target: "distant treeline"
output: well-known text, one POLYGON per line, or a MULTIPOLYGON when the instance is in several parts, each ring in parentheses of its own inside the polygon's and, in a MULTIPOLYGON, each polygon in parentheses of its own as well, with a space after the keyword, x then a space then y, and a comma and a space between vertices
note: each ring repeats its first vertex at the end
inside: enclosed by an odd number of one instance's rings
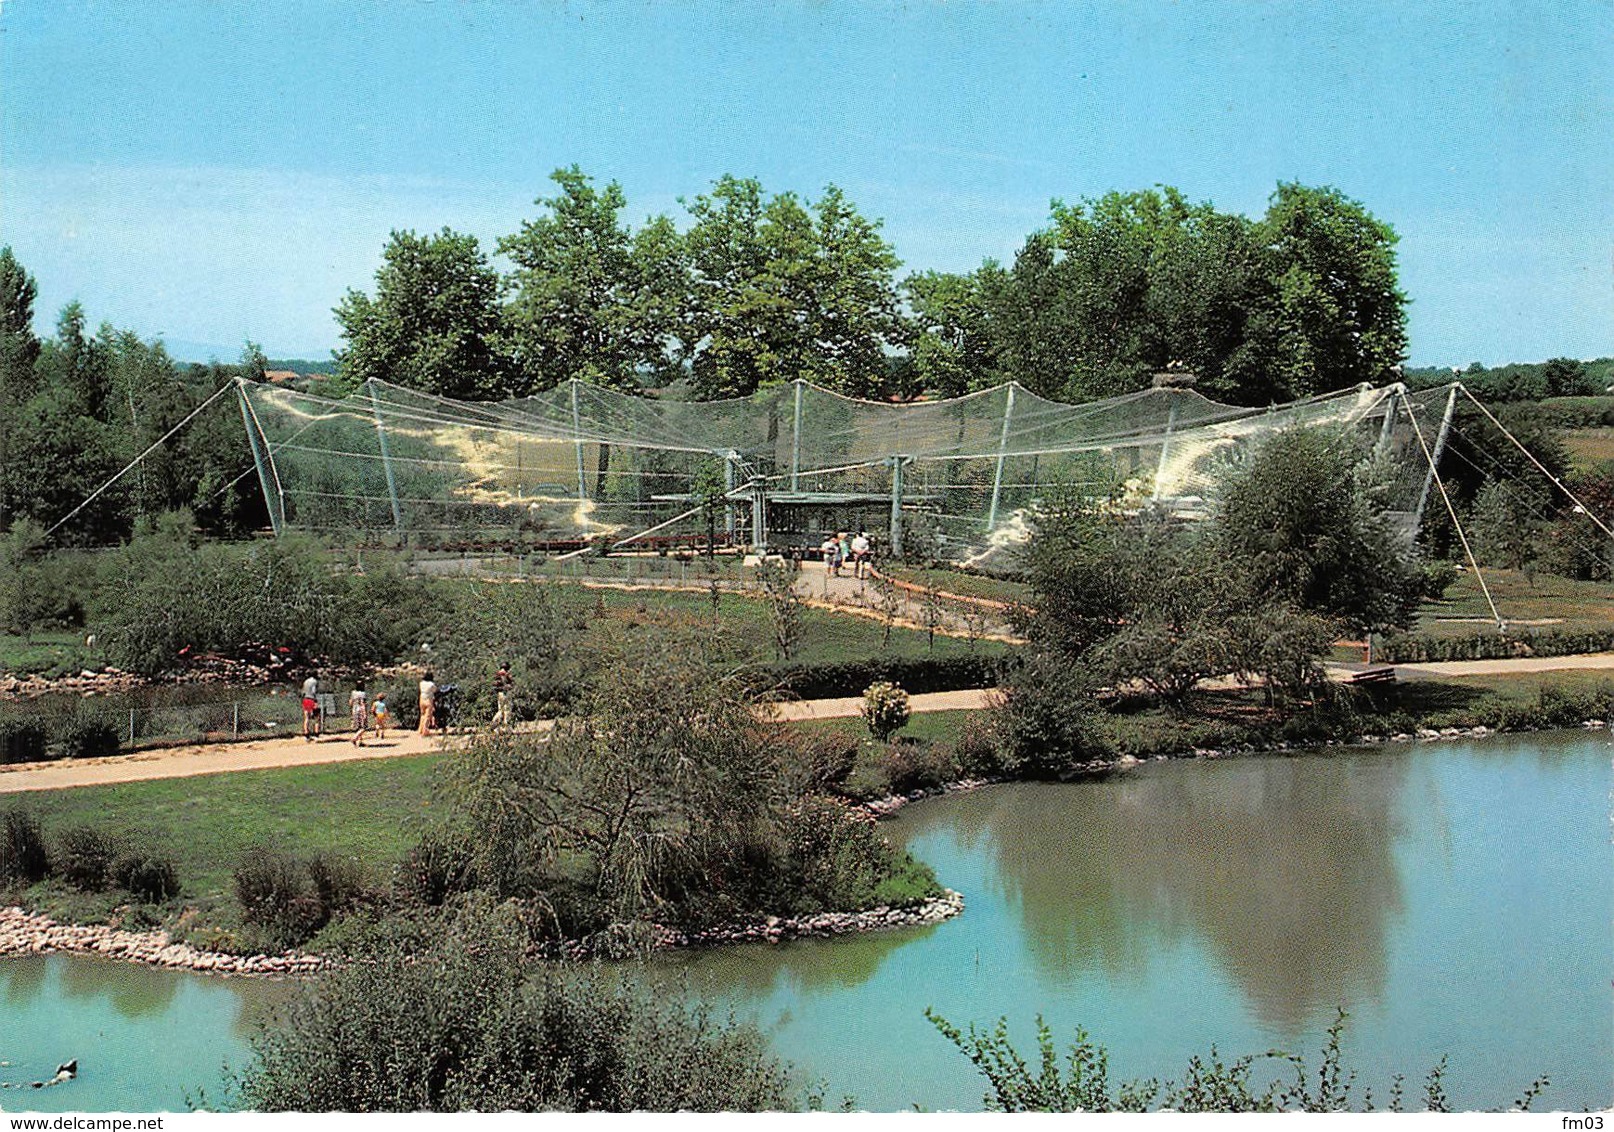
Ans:
POLYGON ((1538 363, 1511 363, 1490 369, 1477 361, 1466 367, 1413 367, 1405 370, 1404 380, 1411 389, 1425 389, 1460 379, 1476 396, 1489 401, 1537 401, 1552 397, 1591 396, 1606 393, 1614 383, 1614 357, 1584 361, 1561 357, 1538 363))

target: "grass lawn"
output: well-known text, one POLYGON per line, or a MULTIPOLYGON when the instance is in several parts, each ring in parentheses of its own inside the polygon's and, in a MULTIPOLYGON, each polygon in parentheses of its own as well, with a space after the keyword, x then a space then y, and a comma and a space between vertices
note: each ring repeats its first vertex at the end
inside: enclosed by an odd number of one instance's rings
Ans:
POLYGON ((84 645, 84 632, 80 630, 40 630, 23 637, 0 632, 0 673, 30 674, 35 673, 76 673, 87 667, 98 667, 105 661, 84 645))
POLYGON ((1005 602, 1029 602, 1033 596, 1031 586, 1024 582, 944 569, 916 568, 899 565, 881 567, 894 578, 917 585, 963 596, 978 597, 1005 602))
MULTIPOLYGON (((985 713, 973 710, 953 710, 915 714, 898 734, 899 739, 912 739, 928 743, 951 742, 956 739, 970 719, 981 718, 985 713)), ((798 721, 789 725, 810 734, 843 735, 849 738, 868 738, 867 727, 861 718, 798 721)))
POLYGON ((1577 469, 1588 470, 1606 461, 1614 460, 1614 428, 1596 428, 1566 431, 1562 435, 1563 442, 1570 453, 1577 469))
MULTIPOLYGON (((1516 570, 1484 569, 1484 578, 1499 611, 1511 626, 1545 632, 1553 631, 1572 632, 1614 629, 1614 586, 1606 582, 1579 581, 1538 573, 1532 581, 1516 570)), ((1479 584, 1471 571, 1463 571, 1440 602, 1426 602, 1419 612, 1415 631, 1439 637, 1458 637, 1497 631, 1479 584)))
POLYGON ((186 899, 207 902, 232 897, 232 870, 253 847, 267 845, 300 855, 326 851, 358 859, 373 880, 380 880, 417 839, 422 821, 431 813, 434 769, 448 756, 434 754, 314 766, 224 774, 31 793, 8 800, 3 807, 33 811, 49 835, 73 826, 87 825, 129 837, 133 843, 173 855, 186 899))
MULTIPOLYGON (((802 663, 831 663, 884 657, 963 656, 972 652, 972 641, 937 635, 932 648, 924 631, 893 627, 888 647, 882 645, 883 627, 876 619, 803 607, 801 640, 791 661, 802 663)), ((773 635, 768 607, 761 598, 724 594, 719 602, 717 624, 719 635, 759 662, 774 662, 773 635)), ((660 613, 686 618, 696 625, 712 625, 711 603, 706 594, 648 590, 634 591, 599 589, 586 591, 591 602, 597 596, 607 609, 621 615, 660 613)), ((973 650, 984 655, 998 655, 1006 649, 1000 642, 973 641, 973 650)))

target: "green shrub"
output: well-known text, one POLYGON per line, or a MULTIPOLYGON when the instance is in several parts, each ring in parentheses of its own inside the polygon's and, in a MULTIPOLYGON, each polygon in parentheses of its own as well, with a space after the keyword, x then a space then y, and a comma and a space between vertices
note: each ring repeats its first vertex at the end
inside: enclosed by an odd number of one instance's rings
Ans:
POLYGON ((446 837, 427 835, 411 848, 398 867, 395 886, 400 896, 412 902, 428 906, 440 906, 453 894, 467 890, 471 855, 466 847, 446 837))
POLYGON ((86 891, 98 891, 106 888, 110 881, 118 848, 114 839, 102 831, 93 827, 84 826, 71 828, 62 833, 57 842, 57 874, 71 886, 86 891))
POLYGON ((952 753, 944 748, 915 743, 901 743, 891 748, 885 760, 886 773, 892 794, 906 794, 916 790, 934 789, 959 778, 959 769, 952 757, 952 753))
POLYGON ((805 699, 828 698, 858 695, 871 684, 882 681, 898 684, 912 694, 989 687, 998 683, 1002 661, 998 658, 979 656, 926 657, 911 658, 881 658, 849 662, 776 664, 761 667, 753 678, 755 688, 789 694, 805 699))
POLYGON ((111 878, 116 885, 146 903, 160 903, 179 895, 180 889, 175 863, 170 857, 149 851, 131 851, 119 857, 112 866, 111 878))
POLYGON ((911 713, 909 696, 902 688, 894 684, 882 681, 870 685, 864 692, 862 709, 862 716, 872 737, 878 742, 887 742, 908 723, 911 713))
POLYGON ((953 760, 957 765, 961 775, 970 778, 986 778, 999 776, 1004 773, 1003 759, 999 747, 999 739, 991 723, 972 716, 964 725, 953 746, 953 760))
POLYGON ((267 942, 277 948, 295 947, 310 938, 328 920, 311 888, 306 870, 299 861, 273 850, 261 848, 250 851, 233 872, 234 885, 244 921, 262 931, 267 942))
POLYGON ((795 903, 794 911, 851 910, 875 905, 876 886, 895 872, 899 858, 878 830, 872 815, 839 799, 809 796, 793 806, 783 822, 787 853, 784 889, 795 903))
POLYGON ((999 733, 1003 738, 1003 762, 1009 772, 1030 777, 1056 776, 1092 756, 1097 743, 1093 725, 1093 700, 1068 665, 1052 654, 1039 654, 1018 668, 1010 678, 996 713, 999 733))
POLYGON ((768 1051, 766 1041, 754 1029, 718 1019, 706 1008, 642 988, 625 976, 582 976, 522 962, 526 932, 491 914, 465 922, 436 917, 420 926, 387 924, 364 957, 312 982, 255 1044, 256 1060, 232 1086, 232 1107, 263 1111, 751 1111, 784 1109, 792 1103, 788 1072, 768 1051))
POLYGON ((47 733, 43 723, 32 719, 6 718, 0 720, 0 764, 12 764, 43 761, 49 757, 47 753, 47 733))
POLYGON ((105 716, 94 713, 80 713, 67 718, 58 732, 57 738, 61 745, 63 757, 71 759, 108 757, 119 753, 121 746, 120 734, 116 726, 105 716))
POLYGON ((234 871, 233 879, 244 922, 258 929, 265 944, 278 949, 292 948, 307 942, 337 915, 358 905, 366 895, 361 870, 353 863, 320 853, 305 862, 271 849, 252 850, 234 871))
POLYGON ((32 884, 44 879, 50 872, 50 859, 46 844, 37 819, 27 811, 14 809, 6 812, 0 820, 0 879, 32 884))

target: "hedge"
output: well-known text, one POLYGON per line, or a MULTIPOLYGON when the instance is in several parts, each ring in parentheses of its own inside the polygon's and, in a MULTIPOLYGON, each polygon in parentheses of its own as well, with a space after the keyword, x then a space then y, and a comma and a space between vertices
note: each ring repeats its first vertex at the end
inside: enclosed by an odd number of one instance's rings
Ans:
POLYGON ((1493 634, 1476 634, 1464 637, 1434 637, 1412 634, 1403 634, 1386 637, 1375 650, 1377 659, 1386 663, 1420 663, 1450 661, 1499 659, 1528 656, 1546 657, 1576 655, 1614 650, 1614 630, 1591 632, 1561 632, 1527 633, 1506 637, 1493 634))
POLYGON ((816 664, 790 663, 768 665, 757 671, 751 680, 753 688, 787 693, 805 699, 861 696, 870 685, 883 681, 894 684, 911 694, 990 687, 997 685, 1005 658, 998 656, 887 658, 816 664))

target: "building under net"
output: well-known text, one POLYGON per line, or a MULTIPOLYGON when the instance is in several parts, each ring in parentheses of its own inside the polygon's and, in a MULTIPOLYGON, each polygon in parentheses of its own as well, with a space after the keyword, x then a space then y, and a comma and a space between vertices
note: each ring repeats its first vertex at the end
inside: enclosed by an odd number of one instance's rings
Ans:
POLYGON ((800 381, 734 400, 691 402, 631 395, 575 381, 534 396, 498 402, 461 402, 372 380, 344 400, 330 400, 270 385, 239 384, 241 409, 275 530, 310 530, 348 541, 451 547, 646 549, 707 541, 786 552, 816 545, 826 532, 868 530, 891 553, 983 564, 1024 539, 1037 504, 1055 491, 1084 490, 1140 507, 1153 503, 1192 518, 1208 514, 1221 479, 1266 433, 1290 427, 1333 426, 1354 432, 1388 467, 1390 507, 1414 527, 1429 499, 1432 466, 1450 421, 1456 386, 1413 393, 1398 385, 1357 388, 1267 408, 1224 406, 1186 388, 1161 387, 1079 406, 1049 401, 1013 383, 954 399, 894 404, 857 401, 800 381))

